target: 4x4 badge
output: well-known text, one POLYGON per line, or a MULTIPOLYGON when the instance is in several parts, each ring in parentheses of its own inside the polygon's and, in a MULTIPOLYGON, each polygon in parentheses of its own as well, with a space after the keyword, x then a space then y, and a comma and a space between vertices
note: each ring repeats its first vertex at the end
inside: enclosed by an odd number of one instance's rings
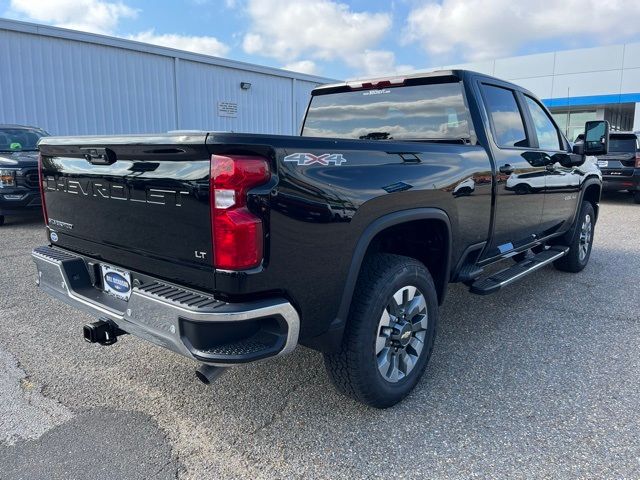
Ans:
POLYGON ((331 164, 339 166, 347 162, 343 155, 338 153, 317 155, 309 153, 294 153, 284 157, 284 162, 294 162, 301 166, 307 166, 316 164, 326 166, 331 164))

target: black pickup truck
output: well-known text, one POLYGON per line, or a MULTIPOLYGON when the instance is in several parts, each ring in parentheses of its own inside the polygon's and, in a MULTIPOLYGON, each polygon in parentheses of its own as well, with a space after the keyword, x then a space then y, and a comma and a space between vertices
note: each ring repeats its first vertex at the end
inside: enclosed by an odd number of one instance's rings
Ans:
POLYGON ((449 282, 464 282, 474 294, 487 295, 552 262, 558 269, 578 273, 589 261, 601 190, 601 174, 592 155, 607 152, 609 124, 594 121, 586 124, 587 142, 572 149, 543 105, 530 92, 507 82, 468 71, 442 71, 433 73, 322 86, 313 91, 300 137, 213 132, 111 137, 46 138, 40 143, 42 184, 49 244, 33 250, 40 288, 100 319, 83 327, 85 340, 108 345, 127 332, 201 362, 196 375, 207 384, 226 367, 283 355, 301 344, 323 352, 328 373, 339 390, 375 408, 393 405, 409 393, 422 376, 433 348, 439 313, 449 282), (485 273, 487 265, 509 259, 504 271, 485 273))

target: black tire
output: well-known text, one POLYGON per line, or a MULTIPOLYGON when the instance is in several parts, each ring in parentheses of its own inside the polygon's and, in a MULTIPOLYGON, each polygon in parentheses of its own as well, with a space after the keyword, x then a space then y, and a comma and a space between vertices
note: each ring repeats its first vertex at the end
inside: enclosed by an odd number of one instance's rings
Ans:
POLYGON ((519 184, 515 186, 513 190, 514 190, 515 194, 520 195, 530 194, 532 191, 530 186, 526 184, 519 184))
POLYGON ((575 224, 572 230, 572 235, 568 246, 570 247, 569 252, 565 256, 554 262, 554 265, 558 270, 575 273, 582 271, 588 263, 592 247, 595 224, 595 216, 593 207, 590 203, 586 201, 582 203, 580 211, 575 224))
POLYGON ((428 270, 423 264, 409 257, 387 254, 376 254, 366 259, 358 279, 340 351, 336 353, 324 355, 325 365, 330 378, 338 391, 372 407, 387 408, 399 402, 411 392, 422 376, 432 352, 438 318, 438 303, 434 283, 428 270), (425 314, 401 314, 411 309, 397 306, 393 296, 400 293, 404 307, 412 306, 411 310, 425 314), (390 323, 384 324, 385 317, 390 323), (392 310, 396 315, 388 315, 392 310), (395 365, 397 372, 392 371, 395 365))
POLYGON ((636 191, 634 192, 633 193, 633 197, 634 203, 639 204, 640 204, 640 191, 636 191))
POLYGON ((4 215, 0 215, 0 226, 3 226, 5 222, 5 217, 4 215))

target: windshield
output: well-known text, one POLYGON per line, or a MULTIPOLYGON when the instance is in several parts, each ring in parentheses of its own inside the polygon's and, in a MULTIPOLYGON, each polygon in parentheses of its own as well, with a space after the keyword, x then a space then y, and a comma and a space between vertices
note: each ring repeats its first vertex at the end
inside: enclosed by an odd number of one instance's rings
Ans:
POLYGON ((0 151, 3 152, 26 151, 37 151, 37 144, 40 138, 48 135, 43 131, 34 129, 11 127, 0 127, 0 151))
POLYGON ((463 96, 461 82, 383 88, 378 90, 360 90, 313 96, 302 131, 302 136, 328 137, 375 140, 403 139, 408 140, 458 140, 470 137, 468 114, 463 96))

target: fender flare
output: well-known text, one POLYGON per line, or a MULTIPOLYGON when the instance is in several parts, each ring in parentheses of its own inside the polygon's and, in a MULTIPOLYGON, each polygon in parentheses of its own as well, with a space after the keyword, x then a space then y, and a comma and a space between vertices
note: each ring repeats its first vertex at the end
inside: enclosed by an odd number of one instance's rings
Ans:
MULTIPOLYGON (((560 235, 558 239, 566 241, 570 241, 573 237, 577 228, 576 219, 578 218, 584 198, 587 189, 593 185, 597 185, 601 194, 602 190, 602 180, 598 177, 594 175, 587 177, 580 187, 579 200, 577 204, 571 220, 571 226, 568 231, 560 235)), ((599 215, 599 209, 596 205, 594 208, 596 216, 596 223, 599 215)))
POLYGON ((445 274, 441 285, 436 285, 442 293, 441 297, 443 298, 450 278, 452 247, 451 222, 449 217, 445 211, 437 208, 415 208, 391 213, 378 218, 367 226, 361 235, 354 250, 351 263, 344 287, 337 315, 330 328, 335 329, 343 329, 347 320, 355 287, 366 252, 375 236, 382 231, 393 226, 417 220, 437 220, 443 222, 447 231, 447 254, 445 260, 445 274))
MULTIPOLYGON (((578 215, 580 207, 584 199, 585 194, 588 188, 592 185, 598 185, 601 195, 602 191, 602 181, 598 176, 593 175, 588 177, 587 177, 581 186, 580 201, 576 212, 574 218, 578 215)), ((598 208, 595 208, 596 217, 596 221, 597 221, 599 210, 598 208)))

